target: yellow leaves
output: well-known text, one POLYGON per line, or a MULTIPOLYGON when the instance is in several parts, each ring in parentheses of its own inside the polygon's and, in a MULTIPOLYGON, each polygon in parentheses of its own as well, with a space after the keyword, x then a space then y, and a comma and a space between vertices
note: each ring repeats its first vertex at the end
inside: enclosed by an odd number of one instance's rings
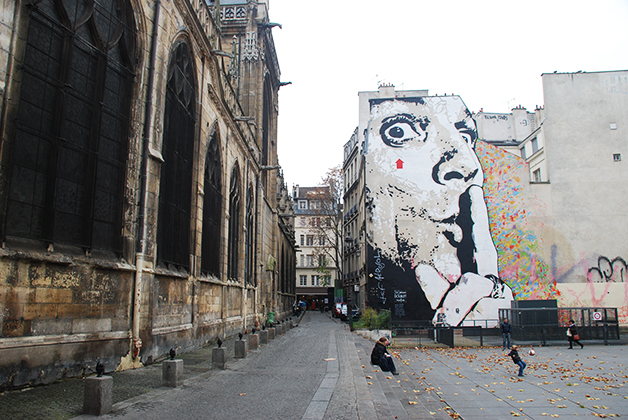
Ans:
POLYGON ((367 382, 368 385, 373 385, 373 383, 371 382, 367 382))
POLYGON ((239 396, 244 396, 248 394, 245 393, 240 393, 239 396))
POLYGON ((367 374, 366 378, 368 379, 372 379, 372 376, 368 376, 367 374))
POLYGON ((415 405, 419 403, 416 401, 409 401, 407 402, 411 405, 415 405))
POLYGON ((515 417, 520 417, 521 415, 521 414, 514 411, 511 411, 510 414, 515 417))

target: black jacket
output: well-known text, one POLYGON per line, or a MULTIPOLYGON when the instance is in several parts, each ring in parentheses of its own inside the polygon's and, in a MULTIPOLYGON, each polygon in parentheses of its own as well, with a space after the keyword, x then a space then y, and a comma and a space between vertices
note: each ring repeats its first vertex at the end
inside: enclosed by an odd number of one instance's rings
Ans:
POLYGON ((501 330, 503 334, 507 333, 511 333, 511 324, 507 323, 502 323, 501 326, 501 330))
POLYGON ((573 324, 569 326, 569 330, 571 334, 568 338, 569 340, 573 340, 575 339, 574 336, 579 334, 576 326, 574 325, 576 324, 573 324))
POLYGON ((383 344, 378 341, 375 345, 372 351, 371 356, 371 363, 375 365, 379 365, 381 357, 385 354, 389 353, 388 352, 386 348, 383 344))
POLYGON ((512 357, 513 363, 518 364, 521 360, 517 350, 513 349, 512 348, 508 356, 512 357))

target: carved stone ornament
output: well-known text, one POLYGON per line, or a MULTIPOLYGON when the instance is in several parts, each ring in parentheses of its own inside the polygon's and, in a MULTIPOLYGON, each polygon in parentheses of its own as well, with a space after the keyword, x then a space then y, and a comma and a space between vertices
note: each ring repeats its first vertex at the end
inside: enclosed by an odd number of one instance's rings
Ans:
POLYGON ((244 61, 257 61, 259 58, 259 48, 257 40, 257 32, 247 32, 246 35, 244 45, 242 51, 242 57, 244 61))

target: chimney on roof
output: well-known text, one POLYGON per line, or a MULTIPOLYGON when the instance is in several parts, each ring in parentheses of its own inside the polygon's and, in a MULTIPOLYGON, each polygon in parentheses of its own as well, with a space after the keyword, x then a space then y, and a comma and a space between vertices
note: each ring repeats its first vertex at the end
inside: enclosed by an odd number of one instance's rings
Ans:
POLYGON ((395 96, 395 86, 391 83, 384 83, 379 86, 378 91, 379 89, 379 98, 394 98, 395 96))

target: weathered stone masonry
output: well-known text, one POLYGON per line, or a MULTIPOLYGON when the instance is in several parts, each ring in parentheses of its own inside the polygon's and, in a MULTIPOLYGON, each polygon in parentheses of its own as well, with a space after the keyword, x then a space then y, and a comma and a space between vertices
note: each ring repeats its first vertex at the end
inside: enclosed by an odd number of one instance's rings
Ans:
POLYGON ((76 0, 60 5, 50 0, 20 0, 0 4, 2 94, 0 160, 0 324, 0 388, 22 387, 90 373, 99 359, 109 371, 139 366, 164 356, 173 347, 185 350, 266 322, 269 311, 281 318, 289 313, 294 299, 294 236, 287 210, 292 208, 277 161, 276 134, 280 73, 265 1, 222 6, 218 25, 214 2, 190 1, 105 0, 94 6, 93 0, 76 0))

